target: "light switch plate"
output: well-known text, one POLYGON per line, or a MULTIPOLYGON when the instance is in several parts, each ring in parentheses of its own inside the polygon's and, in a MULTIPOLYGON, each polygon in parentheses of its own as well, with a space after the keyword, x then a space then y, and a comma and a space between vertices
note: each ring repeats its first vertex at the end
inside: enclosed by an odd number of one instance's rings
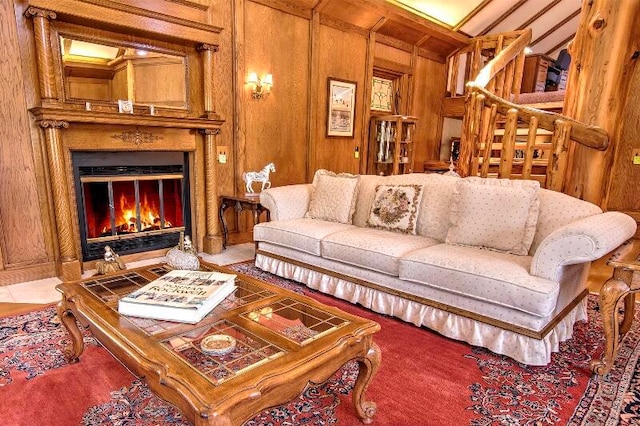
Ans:
POLYGON ((632 161, 634 165, 640 165, 640 148, 634 148, 632 151, 632 161))
POLYGON ((218 146, 217 148, 217 152, 218 162, 221 164, 225 164, 227 163, 227 159, 228 147, 226 146, 218 146))

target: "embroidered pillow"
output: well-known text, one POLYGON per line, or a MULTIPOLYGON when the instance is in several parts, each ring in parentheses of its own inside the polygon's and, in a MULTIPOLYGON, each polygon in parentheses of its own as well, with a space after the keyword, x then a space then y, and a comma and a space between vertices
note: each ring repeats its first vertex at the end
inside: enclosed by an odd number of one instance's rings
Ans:
POLYGON ((473 177, 459 180, 455 186, 450 218, 451 224, 445 242, 449 244, 475 246, 520 255, 527 255, 535 234, 539 210, 539 182, 535 181, 499 179, 473 177))
POLYGON ((305 216, 306 217, 335 222, 351 224, 355 208, 359 176, 345 173, 338 174, 322 169, 316 172, 313 182, 313 190, 308 211, 305 216))
POLYGON ((368 227, 383 229, 415 235, 418 210, 423 194, 423 187, 419 185, 377 185, 374 199, 367 223, 368 227))

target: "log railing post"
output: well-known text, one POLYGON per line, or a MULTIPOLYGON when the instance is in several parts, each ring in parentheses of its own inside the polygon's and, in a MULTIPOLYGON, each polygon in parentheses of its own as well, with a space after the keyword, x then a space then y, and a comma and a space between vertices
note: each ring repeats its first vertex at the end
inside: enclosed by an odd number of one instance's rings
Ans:
POLYGON ((504 133, 502 139, 502 145, 501 156, 498 174, 498 178, 510 178, 513 165, 513 161, 515 149, 515 145, 518 122, 518 109, 510 108, 507 113, 504 133))
POLYGON ((552 138, 551 145, 551 153, 547 167, 546 184, 546 188, 556 191, 562 192, 565 180, 566 169, 568 161, 569 139, 572 124, 564 120, 559 119, 554 122, 555 129, 552 138))

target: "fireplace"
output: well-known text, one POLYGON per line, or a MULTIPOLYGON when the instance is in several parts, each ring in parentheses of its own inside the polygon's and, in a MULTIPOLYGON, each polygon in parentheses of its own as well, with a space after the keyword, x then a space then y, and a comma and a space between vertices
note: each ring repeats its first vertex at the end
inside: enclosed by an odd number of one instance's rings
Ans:
POLYGON ((74 152, 72 158, 80 232, 82 254, 85 261, 102 258, 105 246, 109 245, 120 255, 171 247, 178 244, 180 233, 190 234, 189 175, 187 153, 181 152, 74 152))

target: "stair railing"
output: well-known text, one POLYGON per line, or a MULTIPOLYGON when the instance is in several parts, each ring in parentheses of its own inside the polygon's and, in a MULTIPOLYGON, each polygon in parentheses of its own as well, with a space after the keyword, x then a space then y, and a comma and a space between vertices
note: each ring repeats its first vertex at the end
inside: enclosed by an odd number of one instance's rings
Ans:
POLYGON ((538 179, 542 186, 560 192, 564 188, 570 140, 597 150, 605 150, 609 143, 608 133, 600 127, 587 125, 560 114, 530 108, 510 102, 507 98, 512 98, 517 101, 517 94, 520 90, 519 82, 524 59, 524 48, 530 39, 530 30, 527 36, 520 37, 499 53, 479 71, 474 81, 466 83, 465 103, 457 171, 462 176, 477 175, 485 177, 538 179))

